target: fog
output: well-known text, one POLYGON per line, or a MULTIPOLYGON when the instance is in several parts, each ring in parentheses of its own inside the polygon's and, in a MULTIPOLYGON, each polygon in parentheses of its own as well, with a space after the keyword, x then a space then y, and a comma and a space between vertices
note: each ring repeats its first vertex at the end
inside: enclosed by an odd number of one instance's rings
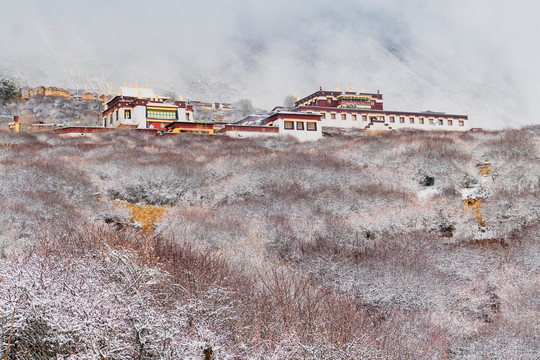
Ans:
POLYGON ((0 0, 0 9, 3 15, 0 25, 0 74, 14 76, 30 86, 53 85, 73 88, 93 80, 100 86, 111 86, 115 92, 124 82, 148 84, 162 94, 181 93, 187 98, 208 101, 232 101, 249 97, 257 107, 269 109, 282 104, 286 95, 305 96, 321 87, 373 91, 380 90, 384 94, 385 108, 416 111, 430 110, 469 115, 473 127, 498 128, 540 123, 533 111, 540 89, 540 44, 535 38, 535 16, 540 5, 522 0, 511 2, 479 0, 434 1, 420 0, 342 1, 312 0, 259 2, 234 0, 226 1, 108 1, 78 2, 57 0, 41 1, 16 1, 0 0))

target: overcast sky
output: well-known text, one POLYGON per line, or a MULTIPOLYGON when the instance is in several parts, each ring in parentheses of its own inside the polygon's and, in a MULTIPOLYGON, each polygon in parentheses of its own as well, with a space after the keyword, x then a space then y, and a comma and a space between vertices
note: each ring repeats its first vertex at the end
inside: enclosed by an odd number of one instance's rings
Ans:
POLYGON ((385 108, 415 111, 432 110, 469 115, 473 127, 501 128, 540 123, 540 119, 534 113, 540 92, 540 45, 536 20, 540 7, 534 1, 468 0, 439 1, 435 0, 338 0, 208 1, 72 1, 64 0, 28 1, 0 0, 0 10, 3 15, 0 25, 0 72, 21 78, 29 85, 74 86, 88 77, 112 84, 115 90, 125 82, 147 83, 160 92, 183 93, 185 98, 207 101, 232 101, 250 97, 256 106, 268 109, 282 104, 286 95, 304 96, 322 87, 373 91, 380 89, 384 95, 385 108))

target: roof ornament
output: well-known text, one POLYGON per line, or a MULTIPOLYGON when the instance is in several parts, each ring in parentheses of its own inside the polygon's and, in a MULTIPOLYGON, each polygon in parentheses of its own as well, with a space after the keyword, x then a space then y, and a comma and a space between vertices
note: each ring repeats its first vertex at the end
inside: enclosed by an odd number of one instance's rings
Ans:
POLYGON ((338 84, 336 87, 336 91, 340 91, 340 88, 338 84))
POLYGON ((183 96, 181 93, 179 96, 179 101, 183 101, 183 96))

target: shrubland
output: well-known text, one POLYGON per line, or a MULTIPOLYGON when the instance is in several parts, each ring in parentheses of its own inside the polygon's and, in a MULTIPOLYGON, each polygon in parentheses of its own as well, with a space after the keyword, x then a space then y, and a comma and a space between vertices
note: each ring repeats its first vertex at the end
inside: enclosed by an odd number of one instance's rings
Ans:
MULTIPOLYGON (((26 100, 18 100, 5 103, 0 102, 0 113, 7 113, 19 115, 22 129, 28 129, 32 124, 39 123, 53 123, 62 125, 79 126, 97 126, 102 124, 101 114, 102 108, 101 102, 97 100, 92 101, 88 100, 65 99, 65 98, 54 96, 35 95, 26 100)), ((14 121, 9 118, 4 118, 5 123, 14 121)))
POLYGON ((161 136, 119 131, 73 137, 42 133, 0 133, 0 200, 2 204, 0 282, 0 349, 10 359, 60 357, 98 359, 166 358, 207 359, 245 358, 278 359, 535 359, 540 351, 540 305, 538 287, 540 280, 540 199, 539 126, 516 130, 463 133, 392 132, 381 134, 339 134, 309 143, 273 138, 253 140, 191 135, 161 136), (152 232, 143 232, 124 204, 168 208, 152 232), (476 215, 465 207, 462 189, 474 189, 485 224, 480 225, 476 215), (477 165, 489 163, 490 173, 482 176, 477 165))

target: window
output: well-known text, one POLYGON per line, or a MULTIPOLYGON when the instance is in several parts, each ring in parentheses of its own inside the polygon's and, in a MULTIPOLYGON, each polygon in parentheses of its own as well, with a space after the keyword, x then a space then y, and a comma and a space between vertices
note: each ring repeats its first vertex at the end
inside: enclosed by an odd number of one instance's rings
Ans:
POLYGON ((124 114, 124 118, 127 119, 131 119, 131 110, 125 110, 124 114))
POLYGON ((464 126, 464 121, 463 120, 459 120, 459 126, 464 126))
POLYGON ((356 114, 352 114, 352 120, 355 121, 357 120, 357 115, 356 114))
POLYGON ((177 117, 177 111, 173 110, 165 110, 147 109, 147 118, 158 119, 175 120, 177 117))
POLYGON ((362 115, 362 119, 363 121, 367 121, 367 115, 362 115))
POLYGON ((294 122, 292 121, 285 121, 284 124, 284 128, 288 130, 293 130, 294 128, 294 122))
POLYGON ((341 119, 344 120, 346 120, 346 114, 344 113, 341 114, 341 119))
POLYGON ((432 125, 434 124, 434 119, 433 118, 429 118, 429 124, 432 125))
POLYGON ((317 129, 317 123, 315 122, 307 122, 307 130, 310 131, 316 131, 317 129))
POLYGON ((425 118, 421 117, 419 119, 419 124, 424 124, 424 119, 425 118))
POLYGON ((400 116, 400 123, 404 123, 405 121, 404 117, 402 116, 400 116))
POLYGON ((388 117, 390 118, 390 122, 392 123, 395 123, 395 117, 393 116, 388 117))
POLYGON ((336 114, 335 113, 331 113, 331 119, 335 119, 336 118, 336 114))
POLYGON ((452 119, 448 119, 448 125, 451 126, 453 125, 453 120, 452 119))
POLYGON ((296 129, 299 130, 304 130, 304 122, 296 122, 296 129))
POLYGON ((189 121, 190 119, 190 113, 186 113, 186 120, 189 121))
POLYGON ((438 120, 438 124, 440 125, 444 125, 443 119, 441 118, 439 119, 438 120))
POLYGON ((409 120, 411 124, 414 124, 415 123, 414 118, 415 117, 409 117, 409 120))

